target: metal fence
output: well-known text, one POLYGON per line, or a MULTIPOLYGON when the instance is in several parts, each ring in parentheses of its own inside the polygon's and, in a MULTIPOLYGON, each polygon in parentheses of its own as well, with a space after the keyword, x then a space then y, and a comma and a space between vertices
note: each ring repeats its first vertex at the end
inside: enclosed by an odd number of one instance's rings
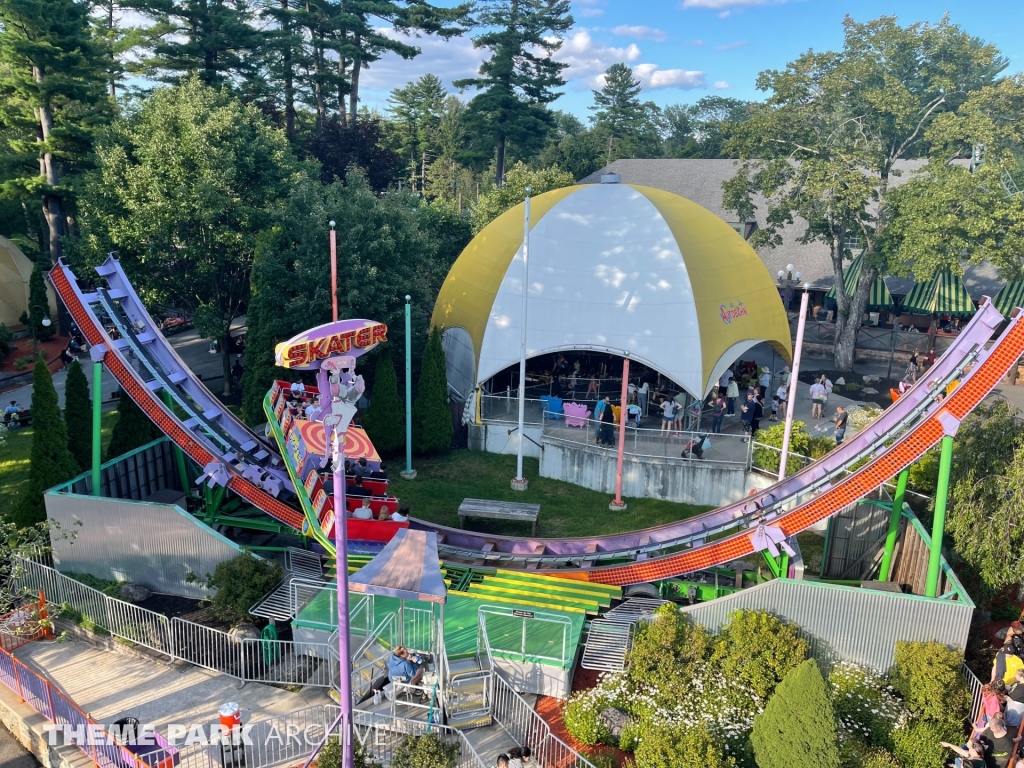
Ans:
POLYGON ((961 667, 961 671, 967 681, 968 687, 971 693, 972 701, 969 720, 972 724, 978 721, 982 706, 982 690, 983 684, 964 662, 961 667))
MULTIPOLYGON (((417 720, 405 719, 385 714, 356 709, 353 713, 353 721, 355 740, 365 751, 370 758, 384 766, 391 765, 396 750, 408 736, 422 736, 433 733, 445 743, 457 745, 458 751, 455 768, 488 768, 489 763, 485 763, 462 732, 450 727, 417 720)), ((326 709, 332 724, 337 717, 338 708, 328 705, 326 709)), ((331 735, 336 738, 335 731, 331 735)))
POLYGON ((508 733, 517 744, 530 747, 534 759, 540 766, 555 766, 559 768, 594 768, 593 764, 552 733, 548 724, 523 697, 518 694, 501 675, 500 670, 491 676, 493 688, 491 699, 493 717, 508 733))
POLYGON ((18 557, 18 588, 35 591, 42 590, 51 603, 62 606, 79 620, 85 620, 119 638, 183 661, 245 681, 330 687, 337 678, 331 648, 328 644, 257 638, 240 638, 219 630, 176 617, 172 619, 124 601, 108 596, 46 566, 18 557))

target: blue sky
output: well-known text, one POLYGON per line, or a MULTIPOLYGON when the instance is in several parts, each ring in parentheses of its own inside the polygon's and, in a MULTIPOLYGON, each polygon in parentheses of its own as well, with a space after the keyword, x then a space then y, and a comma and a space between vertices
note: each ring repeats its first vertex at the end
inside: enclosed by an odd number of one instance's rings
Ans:
MULTIPOLYGON (((828 50, 842 45, 842 19, 848 13, 861 22, 886 14, 897 15, 902 23, 939 20, 945 12, 968 32, 998 46, 1010 60, 1008 74, 1023 69, 1024 4, 1016 0, 772 0, 572 0, 575 24, 556 57, 569 63, 564 94, 553 106, 586 118, 597 76, 613 63, 625 60, 645 86, 644 97, 661 105, 691 103, 710 93, 754 100, 761 97, 754 86, 758 71, 781 67, 807 49, 828 50)), ((387 56, 364 73, 360 97, 370 107, 384 108, 389 90, 430 71, 438 75, 450 86, 451 80, 473 75, 482 57, 467 38, 445 41, 423 38, 415 41, 424 51, 410 62, 387 56)))

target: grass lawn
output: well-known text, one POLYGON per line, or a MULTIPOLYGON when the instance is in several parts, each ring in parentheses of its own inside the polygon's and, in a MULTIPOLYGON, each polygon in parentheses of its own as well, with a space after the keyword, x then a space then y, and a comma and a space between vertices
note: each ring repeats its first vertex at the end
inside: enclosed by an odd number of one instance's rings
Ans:
MULTIPOLYGON (((20 493, 24 492, 28 484, 30 460, 34 427, 30 425, 6 433, 6 443, 0 447, 0 516, 6 516, 16 505, 20 493)), ((104 452, 109 443, 113 427, 117 417, 117 411, 107 411, 102 414, 102 424, 101 436, 104 452)))
MULTIPOLYGON (((475 498, 541 504, 537 530, 538 536, 548 538, 592 536, 624 532, 678 521, 708 511, 709 507, 652 499, 626 499, 629 508, 624 512, 611 512, 608 507, 612 495, 582 488, 565 482, 539 477, 539 461, 531 458, 524 459, 524 472, 530 488, 525 492, 511 491, 510 481, 515 474, 516 456, 461 450, 439 458, 419 459, 413 465, 419 475, 409 482, 399 477, 400 463, 390 464, 391 490, 416 517, 454 527, 459 526, 458 507, 464 498, 475 498)), ((470 530, 507 535, 529 535, 528 524, 473 518, 468 518, 466 524, 470 530)))

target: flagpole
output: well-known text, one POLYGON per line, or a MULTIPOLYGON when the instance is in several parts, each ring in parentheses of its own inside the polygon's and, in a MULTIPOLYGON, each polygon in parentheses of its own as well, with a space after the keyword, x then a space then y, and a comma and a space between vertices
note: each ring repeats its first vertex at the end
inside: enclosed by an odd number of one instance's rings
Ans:
POLYGON ((526 376, 527 314, 528 284, 528 258, 530 231, 530 187, 526 187, 525 191, 522 284, 521 323, 521 343, 519 373, 518 440, 516 477, 510 482, 513 490, 525 491, 528 487, 528 481, 524 478, 523 465, 523 455, 525 442, 524 427, 526 376))

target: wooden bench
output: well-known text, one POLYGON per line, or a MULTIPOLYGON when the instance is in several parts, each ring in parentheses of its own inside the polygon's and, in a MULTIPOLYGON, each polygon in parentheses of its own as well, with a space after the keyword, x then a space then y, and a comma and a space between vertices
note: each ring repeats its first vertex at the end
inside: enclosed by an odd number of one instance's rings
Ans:
POLYGON ((541 505, 514 502, 494 501, 475 499, 464 499, 458 510, 460 526, 464 528, 464 518, 471 517, 496 519, 518 521, 531 523, 531 536, 536 536, 536 525, 541 505))

